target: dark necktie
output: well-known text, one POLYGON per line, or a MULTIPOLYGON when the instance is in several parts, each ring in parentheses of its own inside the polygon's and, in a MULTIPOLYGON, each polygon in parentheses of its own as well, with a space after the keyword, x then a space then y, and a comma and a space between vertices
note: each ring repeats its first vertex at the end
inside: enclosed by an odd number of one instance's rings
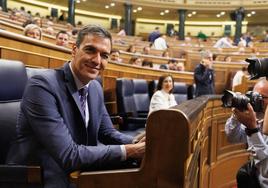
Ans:
POLYGON ((82 111, 85 117, 86 113, 85 115, 86 105, 86 100, 88 92, 88 89, 85 85, 83 88, 79 89, 79 95, 81 106, 82 111))

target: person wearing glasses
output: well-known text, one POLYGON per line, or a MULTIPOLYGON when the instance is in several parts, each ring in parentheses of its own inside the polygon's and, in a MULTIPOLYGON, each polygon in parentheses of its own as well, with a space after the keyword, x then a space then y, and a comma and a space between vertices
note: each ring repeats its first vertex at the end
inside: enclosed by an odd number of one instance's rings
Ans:
MULTIPOLYGON (((253 89, 254 92, 257 92, 262 95, 263 105, 263 110, 260 112, 254 112, 252 105, 248 102, 247 110, 241 111, 236 108, 232 109, 233 113, 231 117, 226 121, 225 127, 225 131, 227 138, 230 143, 248 143, 248 150, 251 151, 254 162, 256 167, 257 175, 256 179, 258 180, 257 184, 261 187, 268 187, 268 144, 268 137, 265 132, 265 125, 262 123, 268 120, 264 120, 263 122, 264 113, 267 108, 268 100, 268 81, 263 79, 256 83, 253 89)), ((245 177, 239 170, 237 176, 237 188, 247 188, 254 187, 250 178, 245 177)))
POLYGON ((213 94, 215 93, 214 84, 214 70, 212 69, 212 65, 213 61, 212 60, 213 54, 208 50, 204 51, 202 51, 200 52, 201 56, 201 59, 200 64, 197 65, 194 71, 194 78, 196 86, 196 97, 203 95, 213 94))

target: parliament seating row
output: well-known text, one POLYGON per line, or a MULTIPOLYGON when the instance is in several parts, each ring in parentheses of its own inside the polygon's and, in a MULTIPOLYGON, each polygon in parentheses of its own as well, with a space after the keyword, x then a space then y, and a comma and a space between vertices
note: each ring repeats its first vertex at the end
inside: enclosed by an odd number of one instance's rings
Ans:
MULTIPOLYGON (((150 101, 150 99, 155 91, 157 86, 158 80, 153 80, 148 83, 145 79, 136 79, 118 78, 116 81, 116 89, 117 103, 118 115, 123 118, 123 122, 120 127, 121 130, 127 131, 131 131, 136 130, 140 131, 140 128, 144 128, 148 116, 150 101)), ((175 82, 174 84, 173 93, 178 104, 179 104, 189 99, 193 99, 193 86, 180 82, 175 82)))
POLYGON ((169 109, 156 111, 149 115, 146 125, 146 142, 145 155, 139 168, 88 172, 82 171, 71 174, 72 182, 76 184, 77 188, 84 188, 88 187, 95 188, 115 188, 119 185, 122 187, 135 188, 139 187, 162 188, 173 188, 177 187, 192 188, 196 187, 203 188, 228 188, 236 186, 235 179, 235 175, 240 166, 246 162, 249 157, 244 144, 229 144, 224 133, 224 124, 231 113, 230 109, 223 108, 220 101, 220 96, 202 96, 187 101, 169 109))
MULTIPOLYGON (((245 162, 247 155, 243 145, 232 145, 228 144, 222 131, 224 122, 230 113, 227 109, 222 109, 218 98, 214 98, 208 99, 205 97, 187 101, 169 110, 162 110, 152 113, 148 119, 146 129, 146 146, 145 157, 142 162, 141 167, 136 169, 130 169, 79 173, 72 177, 72 181, 79 187, 108 187, 112 188, 120 185, 124 187, 165 187, 169 188, 174 187, 227 187, 226 181, 229 186, 234 184, 234 175, 239 166, 245 162), (226 165, 231 165, 235 168, 226 168, 226 165), (218 178, 223 174, 225 178, 223 180, 218 178)), ((14 187, 42 187, 41 171, 40 167, 19 166, 15 165, 4 165, 7 149, 10 145, 12 136, 15 134, 16 116, 18 112, 20 100, 26 80, 31 76, 38 73, 36 69, 25 69, 22 63, 14 62, 0 61, 0 97, 1 101, 0 110, 0 154, 1 158, 0 173, 0 187, 8 187, 10 184, 14 187)))

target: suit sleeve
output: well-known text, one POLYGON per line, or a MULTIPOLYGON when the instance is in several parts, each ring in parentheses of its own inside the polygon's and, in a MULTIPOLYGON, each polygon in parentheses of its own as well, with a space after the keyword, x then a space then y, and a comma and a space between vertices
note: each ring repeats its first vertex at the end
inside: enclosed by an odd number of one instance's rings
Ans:
POLYGON ((121 151, 120 146, 93 146, 77 145, 72 138, 59 110, 58 101, 59 96, 54 92, 49 80, 42 77, 36 77, 30 80, 25 92, 21 106, 21 109, 28 121, 33 131, 35 136, 41 144, 65 171, 68 172, 82 168, 88 168, 112 164, 115 162, 120 161, 121 157, 121 151))
POLYGON ((105 106, 104 104, 102 105, 103 113, 102 118, 100 126, 99 135, 100 140, 105 144, 128 144, 132 143, 133 139, 133 137, 129 136, 126 135, 121 133, 114 128, 109 115, 108 114, 105 106))
POLYGON ((204 83, 205 81, 209 79, 210 71, 209 69, 205 69, 204 73, 202 73, 202 71, 200 67, 198 67, 195 69, 194 76, 196 81, 200 83, 204 83))

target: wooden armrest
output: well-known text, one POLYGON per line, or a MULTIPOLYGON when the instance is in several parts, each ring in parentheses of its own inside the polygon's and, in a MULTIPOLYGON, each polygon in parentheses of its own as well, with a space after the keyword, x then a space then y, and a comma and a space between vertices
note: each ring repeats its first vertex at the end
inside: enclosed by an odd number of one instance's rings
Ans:
POLYGON ((37 183, 41 184, 42 182, 41 168, 38 166, 33 166, 15 165, 0 165, 0 182, 4 182, 23 183, 37 183))

